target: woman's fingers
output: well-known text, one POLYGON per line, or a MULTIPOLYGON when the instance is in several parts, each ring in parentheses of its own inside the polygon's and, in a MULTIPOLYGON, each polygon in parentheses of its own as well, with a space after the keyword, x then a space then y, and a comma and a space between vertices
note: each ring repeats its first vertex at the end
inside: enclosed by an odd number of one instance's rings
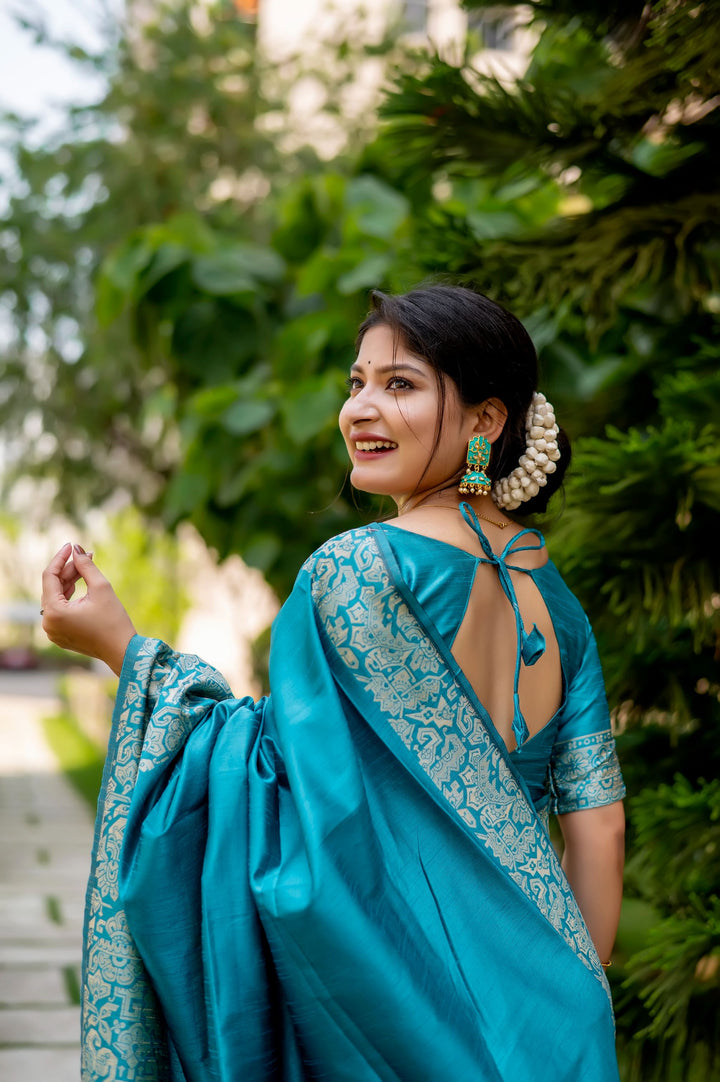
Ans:
POLYGON ((85 552, 81 546, 68 544, 62 547, 51 561, 43 575, 43 629, 51 641, 62 647, 105 660, 115 672, 119 673, 126 648, 135 631, 132 622, 108 581, 93 563, 92 555, 85 552), (87 593, 75 601, 70 602, 79 579, 87 584, 87 593))
POLYGON ((72 592, 76 583, 80 577, 79 573, 76 568, 73 560, 71 558, 65 565, 59 576, 61 585, 66 598, 69 596, 68 591, 72 592))
POLYGON ((72 546, 68 541, 60 549, 52 559, 42 574, 42 609, 46 608, 52 604, 64 599, 64 587, 61 577, 69 556, 72 550, 72 546))
MULTIPOLYGON (((82 577, 80 572, 77 568, 73 556, 66 563, 59 576, 65 599, 70 600, 74 594, 76 584, 82 577)), ((82 555, 86 555, 91 560, 94 553, 89 553, 85 554, 85 550, 78 546, 78 552, 82 555)))
POLYGON ((73 562, 76 574, 75 582, 80 578, 84 580, 88 588, 88 594, 92 589, 105 585, 109 585, 108 581, 95 565, 92 559, 92 554, 88 554, 78 545, 73 545, 73 562))
POLYGON ((54 556, 43 575, 42 602, 40 607, 44 610, 55 610, 57 606, 65 604, 73 598, 77 582, 83 580, 89 585, 92 580, 96 588, 103 584, 107 585, 107 581, 92 562, 92 553, 87 554, 82 547, 68 542, 54 556))
POLYGON ((74 595, 76 582, 75 580, 67 585, 64 589, 63 594, 66 601, 70 601, 74 595))

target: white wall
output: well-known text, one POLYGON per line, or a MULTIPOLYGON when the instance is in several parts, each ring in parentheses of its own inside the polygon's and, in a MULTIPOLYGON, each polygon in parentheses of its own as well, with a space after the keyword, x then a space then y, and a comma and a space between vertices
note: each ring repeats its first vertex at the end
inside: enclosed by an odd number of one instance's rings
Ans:
POLYGON ((369 27, 380 34, 388 8, 388 0, 336 0, 332 7, 327 0, 260 0, 258 20, 258 38, 270 57, 281 58, 302 49, 305 44, 316 44, 322 41, 324 33, 338 22, 338 16, 350 16, 361 11, 367 12, 369 27))
MULTIPOLYGON (((396 18, 406 9, 403 0, 259 0, 258 37, 269 56, 281 58, 322 40, 324 32, 337 21, 339 15, 351 17, 353 13, 364 12, 367 19, 366 26, 372 33, 381 34, 383 26, 392 18, 396 18)), ((415 0, 415 14, 421 16, 425 9, 425 32, 411 35, 421 39, 428 39, 440 52, 452 59, 457 46, 464 40, 468 17, 459 0, 415 0)), ((529 19, 530 9, 519 4, 514 15, 519 28, 516 32, 513 51, 483 50, 482 68, 492 68, 497 64, 503 73, 518 75, 524 70, 526 59, 534 42, 534 35, 522 29, 522 24, 529 19)), ((498 14, 507 19, 508 9, 499 9, 498 14)), ((492 8, 485 16, 492 18, 492 8)))

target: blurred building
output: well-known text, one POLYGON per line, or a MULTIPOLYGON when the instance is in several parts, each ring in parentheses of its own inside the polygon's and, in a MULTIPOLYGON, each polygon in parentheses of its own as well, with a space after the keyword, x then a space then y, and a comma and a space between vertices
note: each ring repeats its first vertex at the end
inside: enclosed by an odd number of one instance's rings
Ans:
POLYGON ((432 44, 442 53, 458 53, 468 31, 478 36, 478 66, 509 78, 517 77, 524 69, 535 38, 528 27, 531 10, 527 5, 518 5, 510 11, 505 7, 489 8, 482 11, 468 12, 462 8, 459 0, 336 0, 331 4, 324 0, 242 0, 233 0, 242 17, 256 20, 259 39, 269 54, 279 56, 301 49, 308 38, 322 39, 323 26, 340 13, 349 15, 363 11, 365 24, 376 32, 393 20, 405 29, 407 35, 432 44))
MULTIPOLYGON (((461 0, 300 0, 225 0, 242 18, 257 24, 259 38, 269 55, 279 57, 301 50, 308 40, 321 41, 324 27, 336 23, 338 17, 361 15, 365 26, 377 31, 392 22, 405 28, 407 35, 430 42, 441 51, 455 48, 463 42, 468 31, 476 34, 479 42, 478 59, 482 68, 499 69, 498 74, 518 77, 524 68, 535 38, 528 27, 532 8, 526 4, 518 4, 512 9, 500 7, 468 12, 461 5, 461 0)), ((156 7, 156 0, 127 0, 134 19, 140 22, 150 19, 156 7)), ((215 0, 198 0, 198 8, 206 7, 215 0)))
POLYGON ((365 13, 365 25, 376 32, 393 20, 419 41, 428 41, 442 53, 458 54, 468 30, 477 35, 479 47, 478 58, 479 66, 507 77, 517 77, 524 69, 534 38, 528 27, 530 8, 522 4, 509 11, 506 7, 470 12, 463 9, 459 0, 337 0, 331 5, 325 0, 302 0, 235 0, 236 9, 244 16, 257 20, 259 38, 270 55, 280 55, 301 49, 308 38, 322 39, 323 25, 341 13, 365 13))
MULTIPOLYGON (((279 119, 265 116, 262 123, 276 134, 279 144, 290 153, 304 143, 312 145, 323 158, 331 159, 347 147, 349 130, 359 131, 358 118, 369 118, 376 113, 386 72, 386 61, 378 55, 359 56, 363 44, 381 42, 388 30, 399 31, 402 41, 433 49, 449 63, 467 63, 467 34, 477 46, 470 66, 481 74, 492 74, 508 85, 514 83, 524 72, 537 35, 530 27, 532 8, 528 4, 466 12, 459 0, 221 0, 224 10, 253 25, 261 51, 284 77, 285 127, 271 127, 279 119), (343 37, 357 49, 351 87, 338 73, 337 98, 330 103, 334 70, 342 68, 332 45, 343 37), (297 78, 287 80, 291 65, 297 78)), ((204 33, 210 33, 219 0, 196 0, 190 10, 194 27, 204 33)), ((126 0, 130 23, 138 27, 152 19, 158 8, 159 0, 126 0)), ((219 198, 227 198, 230 189, 240 191, 237 179, 218 177, 219 198)), ((138 34, 137 48, 141 53, 147 47, 138 34)))

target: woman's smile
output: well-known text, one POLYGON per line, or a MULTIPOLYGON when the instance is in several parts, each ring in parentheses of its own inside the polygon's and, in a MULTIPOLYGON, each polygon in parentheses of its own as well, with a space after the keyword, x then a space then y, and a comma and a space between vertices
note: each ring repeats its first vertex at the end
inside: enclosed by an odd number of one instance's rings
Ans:
POLYGON ((397 449, 399 445, 394 441, 372 433, 363 433, 361 434, 352 434, 351 439, 355 446, 355 457, 361 459, 378 458, 397 449))

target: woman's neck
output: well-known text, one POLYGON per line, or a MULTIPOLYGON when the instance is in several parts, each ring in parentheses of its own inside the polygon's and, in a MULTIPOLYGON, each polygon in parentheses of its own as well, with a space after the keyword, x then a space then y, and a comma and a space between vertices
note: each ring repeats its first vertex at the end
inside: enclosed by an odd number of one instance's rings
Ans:
POLYGON ((450 486, 439 486, 421 493, 414 493, 407 497, 397 500, 398 512, 398 518, 415 511, 423 510, 458 510, 461 503, 465 502, 470 504, 478 517, 502 529, 511 524, 511 520, 504 515, 487 496, 467 497, 460 496, 454 484, 450 486), (486 512, 490 511, 494 514, 492 518, 486 512))

